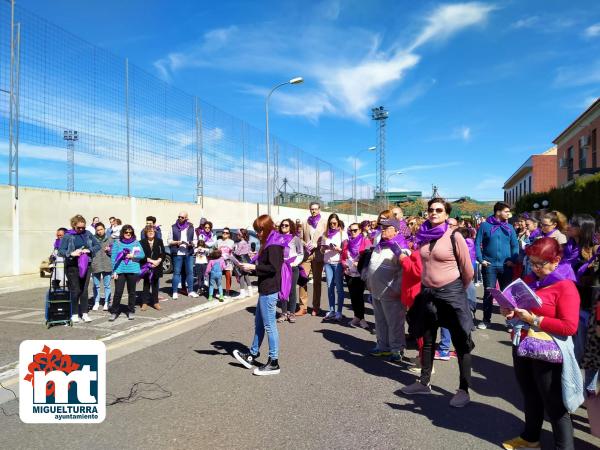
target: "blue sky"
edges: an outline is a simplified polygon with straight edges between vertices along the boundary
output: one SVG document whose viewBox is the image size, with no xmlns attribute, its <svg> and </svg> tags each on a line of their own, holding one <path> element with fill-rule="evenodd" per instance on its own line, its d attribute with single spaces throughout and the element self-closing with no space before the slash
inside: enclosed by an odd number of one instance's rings
<svg viewBox="0 0 600 450">
<path fill-rule="evenodd" d="M 387 169 L 404 173 L 390 178 L 390 190 L 419 190 L 430 194 L 432 184 L 438 185 L 442 195 L 453 197 L 468 195 L 480 199 L 501 199 L 503 183 L 530 154 L 545 151 L 557 135 L 600 94 L 600 1 L 524 1 L 440 2 L 335 0 L 319 2 L 267 1 L 178 2 L 156 1 L 58 1 L 20 0 L 19 4 L 81 37 L 129 60 L 147 71 L 260 128 L 264 128 L 264 96 L 270 87 L 297 75 L 305 77 L 304 85 L 286 86 L 273 95 L 271 105 L 271 131 L 279 137 L 352 173 L 354 153 L 375 144 L 375 124 L 369 119 L 370 107 L 385 105 L 390 114 L 387 129 Z M 363 154 L 358 161 L 360 179 L 374 184 L 374 155 Z"/>
</svg>

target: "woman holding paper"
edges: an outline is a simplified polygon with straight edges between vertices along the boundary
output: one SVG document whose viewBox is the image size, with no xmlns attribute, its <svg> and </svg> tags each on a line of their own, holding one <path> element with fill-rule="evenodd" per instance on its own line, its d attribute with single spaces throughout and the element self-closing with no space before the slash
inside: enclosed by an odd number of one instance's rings
<svg viewBox="0 0 600 450">
<path fill-rule="evenodd" d="M 343 266 L 341 263 L 341 253 L 345 242 L 348 238 L 347 234 L 340 226 L 340 220 L 337 214 L 333 213 L 329 217 L 327 221 L 327 230 L 320 240 L 320 250 L 323 255 L 328 290 L 329 310 L 324 319 L 327 320 L 334 320 L 340 322 L 342 319 L 342 311 L 344 300 L 343 277 Z M 336 300 L 336 290 L 337 292 L 337 303 Z"/>
<path fill-rule="evenodd" d="M 503 447 L 508 450 L 523 448 L 540 448 L 539 440 L 545 412 L 550 419 L 555 441 L 555 449 L 574 449 L 573 428 L 569 413 L 578 408 L 583 401 L 583 382 L 574 354 L 571 336 L 576 333 L 579 317 L 579 296 L 574 282 L 575 277 L 570 265 L 561 263 L 561 248 L 556 239 L 545 237 L 537 240 L 526 250 L 534 275 L 525 280 L 541 300 L 542 305 L 529 311 L 517 308 L 513 310 L 501 308 L 501 312 L 509 319 L 520 319 L 519 324 L 526 324 L 522 329 L 517 323 L 513 332 L 513 359 L 516 377 L 524 398 L 525 427 L 520 436 L 504 442 Z M 551 336 L 552 340 L 543 340 L 543 335 L 531 333 L 534 329 L 544 332 Z M 529 333 L 523 330 L 529 326 Z"/>
</svg>

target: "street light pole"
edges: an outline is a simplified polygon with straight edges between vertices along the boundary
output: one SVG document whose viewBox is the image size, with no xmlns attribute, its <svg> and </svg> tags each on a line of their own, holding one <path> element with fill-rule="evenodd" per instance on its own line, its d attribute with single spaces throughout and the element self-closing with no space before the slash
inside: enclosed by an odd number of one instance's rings
<svg viewBox="0 0 600 450">
<path fill-rule="evenodd" d="M 355 154 L 354 159 L 354 177 L 353 188 L 354 210 L 354 221 L 357 222 L 358 211 L 357 192 L 357 159 L 360 154 L 365 151 L 375 151 L 377 147 L 373 146 L 366 149 L 361 150 Z"/>
<path fill-rule="evenodd" d="M 297 77 L 285 82 L 279 84 L 272 88 L 266 98 L 265 104 L 266 124 L 266 158 L 267 192 L 267 212 L 270 217 L 271 213 L 271 205 L 272 201 L 271 196 L 270 173 L 270 157 L 269 134 L 269 100 L 274 91 L 279 88 L 288 84 L 299 84 L 304 81 L 302 77 Z"/>
<path fill-rule="evenodd" d="M 397 171 L 387 175 L 386 182 L 386 186 L 390 185 L 389 184 L 389 179 L 393 176 L 397 175 L 401 175 L 404 173 L 400 171 Z M 389 192 L 387 192 L 385 193 L 386 197 L 386 209 L 389 209 Z"/>
</svg>

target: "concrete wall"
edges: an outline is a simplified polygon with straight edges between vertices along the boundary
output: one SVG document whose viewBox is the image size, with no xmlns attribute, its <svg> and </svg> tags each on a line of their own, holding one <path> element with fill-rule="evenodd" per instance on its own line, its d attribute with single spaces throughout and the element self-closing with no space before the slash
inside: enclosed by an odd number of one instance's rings
<svg viewBox="0 0 600 450">
<path fill-rule="evenodd" d="M 178 212 L 186 210 L 193 224 L 197 226 L 200 218 L 205 217 L 213 222 L 215 228 L 228 227 L 251 227 L 252 222 L 258 215 L 267 213 L 267 206 L 263 204 L 247 203 L 210 198 L 205 198 L 203 208 L 199 204 L 86 193 L 32 188 L 20 188 L 18 202 L 14 198 L 14 187 L 5 185 L 0 185 L 0 251 L 3 263 L 0 267 L 0 277 L 33 273 L 38 273 L 40 262 L 50 254 L 55 235 L 55 230 L 62 226 L 69 228 L 69 219 L 76 214 L 81 214 L 90 222 L 94 216 L 98 216 L 108 227 L 108 217 L 113 216 L 120 218 L 124 224 L 129 223 L 138 231 L 145 225 L 145 216 L 152 215 L 157 217 L 157 224 L 167 227 L 176 220 Z M 272 206 L 272 215 L 276 221 L 286 218 L 305 220 L 309 214 L 307 210 L 276 206 Z M 340 214 L 340 218 L 347 224 L 353 222 L 354 216 Z M 375 217 L 370 215 L 361 215 L 359 221 Z"/>
</svg>

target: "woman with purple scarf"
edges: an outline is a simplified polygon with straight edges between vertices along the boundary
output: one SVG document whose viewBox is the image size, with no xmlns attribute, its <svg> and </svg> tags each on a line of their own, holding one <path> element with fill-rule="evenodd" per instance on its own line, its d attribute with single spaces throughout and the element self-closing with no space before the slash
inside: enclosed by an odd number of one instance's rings
<svg viewBox="0 0 600 450">
<path fill-rule="evenodd" d="M 423 358 L 420 379 L 411 385 L 402 388 L 402 392 L 406 395 L 431 393 L 431 377 L 435 353 L 434 348 L 438 327 L 444 327 L 449 331 L 456 351 L 459 369 L 459 388 L 450 401 L 450 406 L 459 408 L 465 406 L 470 402 L 469 389 L 471 381 L 471 352 L 474 346 L 471 336 L 473 319 L 468 303 L 466 291 L 473 278 L 473 269 L 467 245 L 462 235 L 449 227 L 447 221 L 452 208 L 450 204 L 441 198 L 433 198 L 428 203 L 428 219 L 421 227 L 417 235 L 417 243 L 422 261 L 421 288 L 421 299 L 425 311 L 423 331 Z"/>
<path fill-rule="evenodd" d="M 351 300 L 354 317 L 350 324 L 353 326 L 359 326 L 364 329 L 368 329 L 369 326 L 365 319 L 364 295 L 365 283 L 362 279 L 358 270 L 358 264 L 360 257 L 364 251 L 372 246 L 371 242 L 363 233 L 358 223 L 352 223 L 348 228 L 349 237 L 342 251 L 341 260 Z"/>
<path fill-rule="evenodd" d="M 341 263 L 341 254 L 344 243 L 348 238 L 346 233 L 340 226 L 340 220 L 337 214 L 333 213 L 328 217 L 327 224 L 327 230 L 319 241 L 319 248 L 323 256 L 328 291 L 329 311 L 323 320 L 334 320 L 340 322 L 342 319 L 342 312 L 344 300 L 343 275 L 343 267 Z M 336 291 L 337 293 L 337 303 L 336 300 Z"/>
<path fill-rule="evenodd" d="M 75 215 L 70 221 L 72 228 L 65 234 L 60 243 L 58 254 L 65 258 L 65 269 L 68 281 L 71 303 L 71 318 L 72 322 L 78 322 L 80 315 L 84 322 L 91 322 L 88 313 L 88 285 L 91 273 L 90 267 L 91 259 L 101 250 L 100 245 L 97 240 L 90 232 L 86 230 L 86 221 L 84 217 L 80 215 Z"/>
<path fill-rule="evenodd" d="M 121 230 L 119 239 L 114 241 L 112 248 L 111 257 L 113 268 L 113 278 L 115 281 L 115 292 L 110 310 L 111 314 L 109 321 L 114 321 L 120 313 L 120 305 L 125 286 L 127 284 L 128 298 L 128 303 L 127 316 L 129 320 L 133 320 L 135 315 L 136 291 L 136 285 L 141 272 L 140 261 L 146 258 L 142 245 L 137 240 L 132 225 L 124 225 Z"/>
<path fill-rule="evenodd" d="M 561 248 L 555 239 L 544 237 L 536 241 L 526 249 L 534 275 L 524 279 L 542 301 L 542 306 L 529 310 L 517 308 L 513 311 L 501 307 L 501 312 L 509 320 L 519 319 L 523 327 L 515 326 L 513 333 L 513 361 L 515 373 L 524 401 L 525 426 L 523 432 L 517 437 L 503 442 L 503 447 L 508 450 L 523 448 L 541 448 L 539 439 L 545 415 L 549 418 L 555 442 L 554 449 L 574 449 L 573 426 L 569 412 L 577 408 L 583 401 L 581 375 L 573 353 L 571 338 L 577 331 L 580 299 L 574 282 L 575 276 L 569 264 L 559 264 L 561 260 Z M 552 337 L 550 341 L 528 336 L 527 330 L 546 333 Z M 535 339 L 534 344 L 525 343 L 530 339 Z"/>
<path fill-rule="evenodd" d="M 255 315 L 255 328 L 253 341 L 248 351 L 244 352 L 237 349 L 233 351 L 233 355 L 244 367 L 251 369 L 258 364 L 256 359 L 260 356 L 259 351 L 266 331 L 268 337 L 269 353 L 267 363 L 255 368 L 254 375 L 275 375 L 280 373 L 279 358 L 279 338 L 276 320 L 276 307 L 282 285 L 282 267 L 284 263 L 284 250 L 292 239 L 292 235 L 283 236 L 276 231 L 274 222 L 269 215 L 261 215 L 254 221 L 253 226 L 260 240 L 260 249 L 254 260 L 255 264 L 243 263 L 242 269 L 249 272 L 255 270 L 258 278 L 258 287 L 259 295 Z"/>
<path fill-rule="evenodd" d="M 291 271 L 291 286 L 288 301 L 281 301 L 281 307 L 282 313 L 278 321 L 280 323 L 287 321 L 294 324 L 296 320 L 297 291 L 297 287 L 299 276 L 299 264 L 304 260 L 304 246 L 301 239 L 297 236 L 294 222 L 290 219 L 283 219 L 279 226 L 279 232 L 284 236 L 293 236 L 284 254 L 285 261 L 289 264 Z"/>
</svg>

